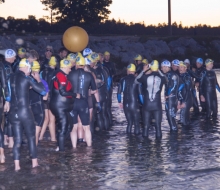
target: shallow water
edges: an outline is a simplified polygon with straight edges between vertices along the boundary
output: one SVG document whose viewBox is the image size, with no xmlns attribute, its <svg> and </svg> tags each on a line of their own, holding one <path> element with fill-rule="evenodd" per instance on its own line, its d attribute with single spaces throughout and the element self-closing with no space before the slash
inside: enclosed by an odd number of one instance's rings
<svg viewBox="0 0 220 190">
<path fill-rule="evenodd" d="M 70 141 L 67 142 L 67 151 L 64 153 L 55 152 L 56 144 L 52 143 L 46 138 L 40 142 L 38 149 L 38 154 L 40 167 L 31 170 L 31 161 L 28 156 L 27 150 L 27 146 L 23 144 L 21 159 L 21 171 L 14 173 L 14 167 L 12 153 L 11 149 L 5 148 L 6 158 L 6 163 L 0 165 L 0 188 L 5 190 L 22 189 L 37 189 L 41 190 L 46 189 L 143 189 L 163 189 L 167 190 L 171 189 L 206 190 L 220 189 L 220 125 L 219 120 L 215 121 L 206 122 L 203 114 L 198 118 L 192 118 L 192 125 L 186 128 L 179 125 L 178 133 L 170 134 L 169 128 L 164 111 L 163 114 L 162 128 L 163 136 L 161 141 L 155 140 L 153 127 L 151 128 L 149 140 L 145 140 L 141 136 L 137 137 L 133 135 L 128 136 L 125 132 L 126 128 L 126 122 L 123 111 L 118 109 L 116 101 L 116 93 L 113 96 L 113 107 L 114 125 L 109 132 L 97 133 L 94 137 L 92 148 L 88 148 L 84 143 L 81 143 L 76 150 L 72 150 Z M 217 100 L 220 101 L 220 95 Z M 220 76 L 217 80 L 220 81 Z"/>
</svg>

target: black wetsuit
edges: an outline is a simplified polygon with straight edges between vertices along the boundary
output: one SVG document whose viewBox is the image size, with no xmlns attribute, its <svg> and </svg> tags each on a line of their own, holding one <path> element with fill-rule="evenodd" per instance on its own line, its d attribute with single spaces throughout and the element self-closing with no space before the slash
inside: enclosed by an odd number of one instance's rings
<svg viewBox="0 0 220 190">
<path fill-rule="evenodd" d="M 46 68 L 49 67 L 49 63 L 50 59 L 47 59 L 46 56 L 41 62 L 40 61 L 41 65 L 40 69 L 41 67 L 40 71 L 42 71 Z"/>
<path fill-rule="evenodd" d="M 173 71 L 169 71 L 169 72 L 165 74 L 166 78 L 167 78 L 167 82 L 165 86 L 165 97 L 167 97 L 166 99 L 165 108 L 168 121 L 170 128 L 171 131 L 175 131 L 177 130 L 176 117 L 177 107 L 178 103 L 178 99 L 179 81 L 179 76 L 175 73 Z"/>
<path fill-rule="evenodd" d="M 199 112 L 199 108 L 196 92 L 195 85 L 193 84 L 192 92 L 193 102 L 193 106 L 194 114 L 198 114 Z M 189 69 L 187 69 L 188 76 L 189 75 L 191 76 L 192 82 L 195 78 L 196 81 L 200 81 L 200 75 L 199 75 L 191 70 Z"/>
<path fill-rule="evenodd" d="M 109 75 L 109 79 L 108 79 L 110 84 L 110 88 L 108 90 L 108 106 L 107 104 L 109 119 L 110 117 L 110 125 L 112 125 L 112 114 L 111 109 L 112 105 L 112 101 L 113 85 L 113 78 L 116 73 L 116 69 L 114 63 L 110 62 L 105 62 L 104 60 L 103 65 L 103 66 L 107 68 L 108 70 Z"/>
<path fill-rule="evenodd" d="M 18 56 L 16 56 L 16 58 L 12 65 L 12 69 L 14 73 L 15 72 L 18 70 L 19 70 L 19 64 L 21 60 L 22 59 Z"/>
<path fill-rule="evenodd" d="M 9 121 L 11 124 L 13 129 L 14 137 L 14 143 L 13 150 L 14 160 L 19 160 L 20 158 L 20 150 L 22 139 L 22 135 L 23 127 L 28 140 L 28 142 L 30 155 L 32 159 L 37 158 L 36 142 L 35 131 L 36 126 L 34 121 L 34 117 L 32 111 L 30 107 L 29 92 L 30 86 L 34 90 L 42 95 L 46 95 L 46 92 L 43 83 L 38 83 L 33 81 L 30 76 L 26 76 L 22 71 L 19 70 L 12 74 L 10 78 L 11 90 L 11 98 L 9 116 Z"/>
<path fill-rule="evenodd" d="M 4 61 L 3 63 L 4 65 L 6 78 L 7 86 L 10 93 L 10 86 L 9 81 L 10 77 L 13 73 L 12 67 L 10 62 Z M 5 126 L 4 124 L 5 128 L 4 131 L 5 135 L 8 135 L 8 137 L 13 137 L 13 132 L 12 127 L 9 121 L 8 120 L 8 113 L 5 113 Z M 16 69 L 18 69 L 17 67 Z"/>
<path fill-rule="evenodd" d="M 69 80 L 68 82 L 67 76 L 62 70 L 58 70 L 58 71 L 53 79 L 53 86 L 51 92 L 49 106 L 51 111 L 55 117 L 56 118 L 57 142 L 60 151 L 64 151 L 65 140 L 67 133 L 71 131 L 72 129 L 72 125 L 70 119 L 70 113 L 72 109 L 75 95 L 72 90 L 72 86 L 70 82 Z"/>
<path fill-rule="evenodd" d="M 205 70 L 202 72 L 202 76 L 200 86 L 200 95 L 203 95 L 205 98 L 206 111 L 206 115 L 207 119 L 210 119 L 211 117 L 216 118 L 217 116 L 218 108 L 218 104 L 217 99 L 216 88 L 220 93 L 220 88 L 217 80 L 215 72 L 212 70 Z"/>
<path fill-rule="evenodd" d="M 140 119 L 140 108 L 139 103 L 140 105 L 139 98 L 139 93 L 138 87 L 139 89 L 140 84 L 135 83 L 135 75 L 131 74 L 130 74 L 125 77 L 121 79 L 118 85 L 118 89 L 117 96 L 118 102 L 121 103 L 121 94 L 123 91 L 123 107 L 126 118 L 128 123 L 126 132 L 129 133 L 133 132 L 132 131 L 132 125 L 134 125 L 134 132 L 135 134 L 139 134 L 140 132 L 140 123 L 139 125 Z"/>
<path fill-rule="evenodd" d="M 143 63 L 139 63 L 141 64 L 137 64 L 136 67 L 136 73 L 139 74 L 142 72 L 145 64 Z"/>
<path fill-rule="evenodd" d="M 68 74 L 68 78 L 71 83 L 73 88 L 73 92 L 77 94 L 80 94 L 80 99 L 76 98 L 74 103 L 72 112 L 73 120 L 73 124 L 77 124 L 78 122 L 78 115 L 80 118 L 83 126 L 85 126 L 89 125 L 90 121 L 89 117 L 90 118 L 88 106 L 88 91 L 90 87 L 93 91 L 97 89 L 94 78 L 91 73 L 84 71 L 84 69 L 80 68 L 74 71 L 71 71 L 69 75 Z"/>
<path fill-rule="evenodd" d="M 3 109 L 4 100 L 9 102 L 11 99 L 9 91 L 7 84 L 5 72 L 4 66 L 2 62 L 0 62 L 0 123 L 2 123 Z M 4 146 L 4 134 L 1 127 L 0 128 L 0 147 L 3 148 Z"/>
<path fill-rule="evenodd" d="M 180 74 L 180 80 L 179 95 L 178 97 L 180 102 L 185 104 L 185 107 L 181 109 L 180 118 L 181 122 L 183 125 L 187 125 L 190 124 L 190 109 L 193 105 L 193 88 L 191 76 L 186 72 L 187 73 Z"/>
<path fill-rule="evenodd" d="M 203 67 L 198 68 L 197 67 L 195 72 L 197 76 L 198 76 L 200 77 L 195 79 L 195 83 L 199 83 L 200 84 L 203 71 L 204 73 L 206 69 L 202 66 Z M 200 99 L 201 95 L 199 92 L 199 97 L 200 105 L 202 108 L 202 112 L 206 112 L 206 103 L 201 101 L 201 97 Z"/>
<path fill-rule="evenodd" d="M 161 76 L 158 72 L 153 72 L 150 74 L 146 75 L 141 72 L 137 79 L 138 82 L 142 83 L 143 99 L 143 108 L 142 106 L 143 111 L 142 111 L 144 122 L 144 126 L 143 135 L 144 137 L 148 137 L 150 125 L 151 114 L 153 114 L 153 116 L 155 120 L 156 138 L 161 138 L 162 136 L 161 128 L 162 114 L 161 92 L 163 86 L 166 82 L 165 76 Z M 139 77 L 140 75 L 142 75 L 140 79 Z"/>
</svg>

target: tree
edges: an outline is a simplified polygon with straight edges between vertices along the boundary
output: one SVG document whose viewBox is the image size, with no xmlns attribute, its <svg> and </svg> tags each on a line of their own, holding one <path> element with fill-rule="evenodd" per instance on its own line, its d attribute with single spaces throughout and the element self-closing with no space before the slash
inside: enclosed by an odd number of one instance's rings
<svg viewBox="0 0 220 190">
<path fill-rule="evenodd" d="M 108 8 L 112 2 L 112 0 L 41 0 L 41 1 L 46 7 L 51 6 L 51 10 L 55 11 L 54 12 L 53 14 L 57 16 L 56 19 L 59 20 L 64 20 L 72 22 L 76 24 L 81 23 L 89 23 L 100 22 L 108 18 L 108 16 L 111 12 Z M 52 5 L 51 1 L 53 1 Z"/>
<path fill-rule="evenodd" d="M 5 0 L 0 0 L 0 4 L 5 2 Z"/>
<path fill-rule="evenodd" d="M 52 25 L 52 23 L 56 20 L 52 17 L 55 15 L 55 11 L 53 7 L 56 2 L 60 0 L 41 0 L 41 3 L 45 5 L 45 9 L 42 9 L 48 11 L 49 11 L 50 15 L 51 16 L 44 16 L 45 19 L 50 20 L 50 24 Z"/>
</svg>

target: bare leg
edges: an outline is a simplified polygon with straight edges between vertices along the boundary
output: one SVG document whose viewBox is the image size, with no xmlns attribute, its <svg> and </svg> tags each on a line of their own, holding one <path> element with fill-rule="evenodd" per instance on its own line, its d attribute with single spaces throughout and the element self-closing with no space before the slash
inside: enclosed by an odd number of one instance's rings
<svg viewBox="0 0 220 190">
<path fill-rule="evenodd" d="M 41 132 L 40 131 L 40 135 L 39 140 L 43 140 L 43 137 L 44 135 L 49 122 L 49 113 L 48 109 L 45 109 L 45 117 Z"/>
<path fill-rule="evenodd" d="M 9 141 L 8 148 L 13 148 L 14 142 L 14 138 L 12 137 L 8 137 Z"/>
<path fill-rule="evenodd" d="M 55 117 L 49 109 L 49 132 L 50 130 L 51 141 L 56 141 L 55 125 Z"/>
<path fill-rule="evenodd" d="M 3 148 L 0 148 L 0 163 L 5 163 L 5 159 L 4 150 Z"/>
<path fill-rule="evenodd" d="M 36 126 L 36 145 L 38 145 L 39 133 L 40 135 L 41 127 L 40 126 Z"/>
<path fill-rule="evenodd" d="M 78 128 L 77 129 L 78 139 L 83 139 L 84 137 L 84 132 L 81 121 L 78 115 Z"/>
<path fill-rule="evenodd" d="M 20 160 L 14 160 L 15 166 L 15 171 L 17 171 L 21 169 L 20 166 Z"/>
<path fill-rule="evenodd" d="M 88 124 L 87 126 L 83 126 L 83 127 L 85 134 L 85 138 L 87 145 L 87 146 L 91 146 L 92 144 L 92 138 L 91 134 L 90 127 Z"/>
<path fill-rule="evenodd" d="M 4 135 L 4 145 L 8 145 L 8 135 Z"/>
<path fill-rule="evenodd" d="M 74 124 L 73 128 L 70 134 L 72 144 L 73 148 L 76 148 L 77 142 L 77 132 L 78 124 Z"/>
</svg>

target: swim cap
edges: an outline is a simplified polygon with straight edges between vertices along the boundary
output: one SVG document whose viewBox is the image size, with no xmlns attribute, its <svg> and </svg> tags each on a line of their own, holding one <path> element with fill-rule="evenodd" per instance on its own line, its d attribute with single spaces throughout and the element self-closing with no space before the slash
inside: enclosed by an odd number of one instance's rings
<svg viewBox="0 0 220 190">
<path fill-rule="evenodd" d="M 19 48 L 18 51 L 18 55 L 21 55 L 26 53 L 26 50 L 23 48 Z"/>
<path fill-rule="evenodd" d="M 143 59 L 142 62 L 142 63 L 146 64 L 150 64 L 149 63 L 147 59 Z"/>
<path fill-rule="evenodd" d="M 184 62 L 186 64 L 190 64 L 190 63 L 189 59 L 185 59 Z"/>
<path fill-rule="evenodd" d="M 166 60 L 162 62 L 161 65 L 162 66 L 164 66 L 171 67 L 171 63 L 167 60 Z"/>
<path fill-rule="evenodd" d="M 206 59 L 205 64 L 206 65 L 211 64 L 209 63 L 213 63 L 215 62 L 211 59 Z"/>
<path fill-rule="evenodd" d="M 135 61 L 142 61 L 142 56 L 139 54 L 137 54 L 134 58 Z"/>
<path fill-rule="evenodd" d="M 186 63 L 182 62 L 184 61 L 179 61 L 179 66 L 182 66 L 187 67 Z"/>
<path fill-rule="evenodd" d="M 7 49 L 5 52 L 5 58 L 11 58 L 16 56 L 16 52 L 15 51 L 11 49 Z"/>
<path fill-rule="evenodd" d="M 77 56 L 76 61 L 76 65 L 84 66 L 85 64 L 85 58 L 81 56 Z"/>
<path fill-rule="evenodd" d="M 72 67 L 72 66 L 71 62 L 67 59 L 64 59 L 60 61 L 60 68 Z"/>
<path fill-rule="evenodd" d="M 97 61 L 101 60 L 100 59 L 100 57 L 98 53 L 93 52 L 91 55 L 92 60 Z"/>
<path fill-rule="evenodd" d="M 78 51 L 75 55 L 77 56 L 75 57 L 81 56 L 82 58 L 82 54 L 79 52 Z"/>
<path fill-rule="evenodd" d="M 90 59 L 87 57 L 85 59 L 85 63 L 86 65 L 90 65 L 92 63 Z"/>
<path fill-rule="evenodd" d="M 127 71 L 128 70 L 132 72 L 135 72 L 136 70 L 136 66 L 135 65 L 131 63 L 131 65 L 130 63 L 127 67 Z"/>
<path fill-rule="evenodd" d="M 19 62 L 19 68 L 20 68 L 28 66 L 30 69 L 32 65 L 32 63 L 31 63 L 25 58 L 23 59 Z"/>
<path fill-rule="evenodd" d="M 57 64 L 57 60 L 55 56 L 53 56 L 50 58 L 49 65 L 50 66 L 54 66 L 54 68 Z"/>
<path fill-rule="evenodd" d="M 106 52 L 105 50 L 104 55 L 110 55 L 110 54 L 107 50 Z"/>
<path fill-rule="evenodd" d="M 153 60 L 151 63 L 150 69 L 153 71 L 157 71 L 159 67 L 159 64 L 157 60 Z"/>
<path fill-rule="evenodd" d="M 77 56 L 77 55 L 73 53 L 69 53 L 71 54 L 68 54 L 67 59 L 71 61 L 75 61 Z"/>
<path fill-rule="evenodd" d="M 196 61 L 196 63 L 204 64 L 203 63 L 203 59 L 202 58 L 198 58 Z"/>
<path fill-rule="evenodd" d="M 38 61 L 33 61 L 31 69 L 33 70 L 31 71 L 40 71 L 40 65 Z"/>
<path fill-rule="evenodd" d="M 85 57 L 94 52 L 89 48 L 85 48 L 83 51 L 83 56 Z"/>
<path fill-rule="evenodd" d="M 176 66 L 179 66 L 179 62 L 181 62 L 177 59 L 176 59 L 172 61 L 172 64 Z"/>
</svg>

